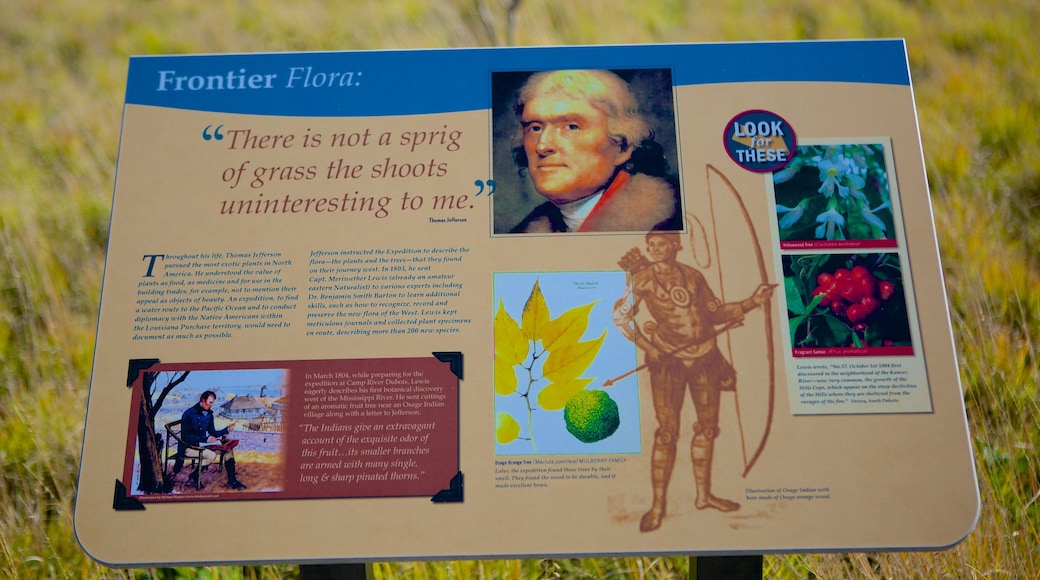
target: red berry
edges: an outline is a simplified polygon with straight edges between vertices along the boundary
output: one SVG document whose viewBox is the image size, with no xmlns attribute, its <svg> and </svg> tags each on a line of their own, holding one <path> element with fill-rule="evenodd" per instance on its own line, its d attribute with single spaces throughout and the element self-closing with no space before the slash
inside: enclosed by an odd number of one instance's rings
<svg viewBox="0 0 1040 580">
<path fill-rule="evenodd" d="M 851 271 L 851 275 L 854 280 L 858 280 L 862 279 L 867 276 L 871 276 L 869 270 L 865 267 L 861 265 L 856 265 Z"/>
<path fill-rule="evenodd" d="M 837 302 L 842 302 L 843 300 L 839 290 L 836 286 L 827 290 L 827 299 L 830 303 Z"/>
<path fill-rule="evenodd" d="M 839 281 L 830 274 L 824 273 L 817 277 L 818 287 L 822 288 L 825 290 L 829 291 L 835 288 Z"/>
<path fill-rule="evenodd" d="M 812 293 L 812 297 L 821 296 L 820 304 L 824 306 L 828 306 L 832 301 L 827 292 L 827 290 L 820 286 L 817 286 Z"/>
<path fill-rule="evenodd" d="M 845 314 L 847 305 L 842 299 L 838 298 L 838 299 L 832 301 L 829 306 L 833 314 L 837 316 L 842 316 Z"/>
<path fill-rule="evenodd" d="M 852 274 L 850 270 L 846 268 L 841 268 L 836 270 L 833 275 L 835 279 L 839 280 L 839 281 L 843 280 L 852 279 Z"/>
<path fill-rule="evenodd" d="M 860 300 L 860 304 L 866 308 L 868 315 L 872 314 L 878 310 L 881 305 L 880 301 L 876 298 L 872 296 L 866 296 Z"/>
<path fill-rule="evenodd" d="M 845 310 L 850 323 L 857 324 L 862 322 L 870 315 L 866 307 L 861 304 L 852 304 Z"/>
<path fill-rule="evenodd" d="M 844 299 L 850 303 L 858 303 L 864 296 L 858 284 L 851 280 L 842 280 L 839 284 L 840 293 L 843 299 Z"/>
<path fill-rule="evenodd" d="M 893 283 L 888 281 L 881 281 L 878 285 L 878 289 L 881 300 L 886 301 L 890 299 L 894 295 L 895 291 L 895 287 Z"/>
<path fill-rule="evenodd" d="M 876 279 L 869 273 L 865 276 L 853 281 L 859 288 L 864 297 L 876 297 Z"/>
</svg>

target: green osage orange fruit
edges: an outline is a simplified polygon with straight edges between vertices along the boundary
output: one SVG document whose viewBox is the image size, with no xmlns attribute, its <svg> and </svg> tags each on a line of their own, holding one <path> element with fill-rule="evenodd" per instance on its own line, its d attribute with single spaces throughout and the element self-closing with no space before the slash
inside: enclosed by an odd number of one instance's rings
<svg viewBox="0 0 1040 580">
<path fill-rule="evenodd" d="M 566 403 L 564 410 L 564 418 L 567 430 L 579 440 L 585 443 L 595 443 L 615 434 L 620 424 L 619 410 L 617 404 L 604 390 L 581 390 Z"/>
</svg>

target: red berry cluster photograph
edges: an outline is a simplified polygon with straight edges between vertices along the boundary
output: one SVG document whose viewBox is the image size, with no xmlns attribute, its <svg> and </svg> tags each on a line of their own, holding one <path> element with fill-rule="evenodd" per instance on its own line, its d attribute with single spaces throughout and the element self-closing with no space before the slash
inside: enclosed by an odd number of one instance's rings
<svg viewBox="0 0 1040 580">
<path fill-rule="evenodd" d="M 898 255 L 894 253 L 861 253 L 857 254 L 831 254 L 787 255 L 783 259 L 791 343 L 796 352 L 800 349 L 855 348 L 869 349 L 869 354 L 912 354 L 909 324 L 903 290 L 903 275 Z"/>
</svg>

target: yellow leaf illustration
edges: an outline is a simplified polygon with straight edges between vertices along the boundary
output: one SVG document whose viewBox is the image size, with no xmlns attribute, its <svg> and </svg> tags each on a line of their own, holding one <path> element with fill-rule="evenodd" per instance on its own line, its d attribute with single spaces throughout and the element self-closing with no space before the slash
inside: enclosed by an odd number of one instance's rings
<svg viewBox="0 0 1040 580">
<path fill-rule="evenodd" d="M 495 392 L 500 395 L 509 395 L 517 391 L 518 381 L 514 369 L 514 365 L 500 357 L 496 356 L 494 364 L 494 380 Z"/>
<path fill-rule="evenodd" d="M 543 376 L 554 382 L 576 378 L 588 368 L 598 353 L 606 337 L 606 329 L 598 339 L 581 342 L 553 351 L 545 361 L 542 370 Z"/>
<path fill-rule="evenodd" d="M 550 319 L 550 313 L 537 280 L 536 281 L 529 297 L 525 304 L 521 319 L 522 329 L 526 337 L 533 342 L 541 339 L 543 331 L 548 324 Z"/>
<path fill-rule="evenodd" d="M 496 414 L 496 426 L 495 431 L 496 439 L 499 444 L 507 444 L 515 440 L 518 436 L 520 432 L 520 425 L 513 417 L 506 413 L 500 412 Z"/>
<path fill-rule="evenodd" d="M 588 326 L 591 309 L 598 301 L 589 304 L 572 308 L 566 311 L 557 318 L 550 321 L 542 333 L 542 345 L 544 349 L 551 351 L 578 343 Z"/>
<path fill-rule="evenodd" d="M 502 299 L 501 299 L 494 323 L 494 344 L 496 356 L 496 361 L 501 359 L 510 365 L 519 364 L 525 360 L 530 349 L 530 343 L 525 337 L 523 331 L 515 320 L 505 309 Z"/>
<path fill-rule="evenodd" d="M 539 392 L 538 399 L 538 403 L 544 410 L 553 411 L 562 409 L 573 395 L 582 390 L 594 380 L 591 378 L 579 378 L 550 383 Z"/>
</svg>

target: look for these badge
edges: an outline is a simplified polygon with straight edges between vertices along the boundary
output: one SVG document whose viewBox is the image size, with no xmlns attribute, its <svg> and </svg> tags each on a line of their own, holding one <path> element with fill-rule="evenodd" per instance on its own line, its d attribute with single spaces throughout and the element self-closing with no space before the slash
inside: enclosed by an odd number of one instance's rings
<svg viewBox="0 0 1040 580">
<path fill-rule="evenodd" d="M 780 169 L 790 162 L 796 146 L 796 137 L 793 129 L 783 118 L 771 112 L 763 110 L 750 110 L 737 115 L 729 122 L 724 132 L 724 145 L 730 157 L 741 167 L 754 172 L 770 172 Z"/>
</svg>

